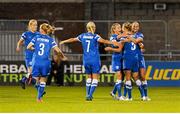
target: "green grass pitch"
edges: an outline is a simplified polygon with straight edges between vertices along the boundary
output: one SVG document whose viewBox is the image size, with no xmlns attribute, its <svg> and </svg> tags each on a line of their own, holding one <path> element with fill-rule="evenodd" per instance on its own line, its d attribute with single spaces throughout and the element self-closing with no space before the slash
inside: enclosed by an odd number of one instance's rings
<svg viewBox="0 0 180 114">
<path fill-rule="evenodd" d="M 133 101 L 121 101 L 113 100 L 109 94 L 113 87 L 98 87 L 95 92 L 93 101 L 85 101 L 85 87 L 60 87 L 50 86 L 46 88 L 46 90 L 47 94 L 45 95 L 43 99 L 44 103 L 37 103 L 36 100 L 36 91 L 33 87 L 29 86 L 26 90 L 22 90 L 19 86 L 0 86 L 0 112 L 180 112 L 180 87 L 153 87 L 149 88 L 149 96 L 150 96 L 152 100 L 144 102 L 145 101 L 140 101 L 138 88 L 136 87 L 133 88 Z"/>
</svg>

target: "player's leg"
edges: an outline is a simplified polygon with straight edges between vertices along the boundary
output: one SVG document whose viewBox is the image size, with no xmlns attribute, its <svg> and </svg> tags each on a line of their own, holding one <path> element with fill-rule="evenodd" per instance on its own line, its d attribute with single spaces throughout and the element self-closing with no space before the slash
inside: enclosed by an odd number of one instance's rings
<svg viewBox="0 0 180 114">
<path fill-rule="evenodd" d="M 32 64 L 30 60 L 31 59 L 26 59 L 25 62 L 27 69 L 27 75 L 22 77 L 21 81 L 20 79 L 20 84 L 23 90 L 24 88 L 25 90 L 25 84 L 27 84 L 29 79 L 29 77 L 31 77 L 32 70 L 31 65 L 32 67 Z"/>
<path fill-rule="evenodd" d="M 144 68 L 140 68 L 140 74 L 142 81 L 142 86 L 146 100 L 149 100 L 147 101 L 151 100 L 148 96 L 147 85 L 148 87 L 147 81 L 145 77 L 146 69 Z"/>
<path fill-rule="evenodd" d="M 92 82 L 89 94 L 89 97 L 92 101 L 93 95 L 93 94 L 98 84 L 98 78 L 99 74 L 92 74 L 93 80 L 92 78 Z"/>
<path fill-rule="evenodd" d="M 86 81 L 86 97 L 90 96 L 89 95 L 90 90 L 92 81 L 92 75 L 90 74 L 88 74 L 88 77 Z"/>
<path fill-rule="evenodd" d="M 90 86 L 89 97 L 88 95 L 89 100 L 92 100 L 93 96 L 93 94 L 98 84 L 98 78 L 100 70 L 100 63 L 98 60 L 97 62 L 93 62 L 95 63 L 91 65 L 92 79 L 91 88 Z"/>
<path fill-rule="evenodd" d="M 139 91 L 141 95 L 141 99 L 143 99 L 144 101 L 145 98 L 143 89 L 141 81 L 140 81 L 138 72 L 133 72 L 132 74 L 136 84 L 138 87 Z"/>
<path fill-rule="evenodd" d="M 150 99 L 147 94 L 147 81 L 145 77 L 146 71 L 146 69 L 145 60 L 143 56 L 138 57 L 141 59 L 139 59 L 139 63 L 140 69 L 139 70 L 142 81 L 143 88 L 146 99 L 146 100 L 150 100 Z"/>
<path fill-rule="evenodd" d="M 39 67 L 41 66 L 34 64 L 32 66 L 32 81 L 30 81 L 34 83 L 32 83 L 36 90 L 38 91 L 39 85 L 40 76 L 39 78 L 40 74 Z"/>
<path fill-rule="evenodd" d="M 134 59 L 133 70 L 132 69 L 133 73 L 133 77 L 137 86 L 138 86 L 139 91 L 141 95 L 141 99 L 143 99 L 144 101 L 145 98 L 143 89 L 142 84 L 141 80 L 140 82 L 139 74 L 139 70 L 140 66 L 139 65 L 139 58 L 135 58 L 137 59 Z"/>
<path fill-rule="evenodd" d="M 46 94 L 45 89 L 48 75 L 50 75 L 51 63 L 50 61 L 44 61 L 40 64 L 42 65 L 38 65 L 40 66 L 39 69 L 41 75 L 39 83 L 38 92 L 38 96 L 37 100 L 42 100 L 43 95 Z"/>
<path fill-rule="evenodd" d="M 128 98 L 132 99 L 130 98 L 132 98 L 131 92 L 132 88 L 131 79 L 131 70 L 133 67 L 133 63 L 132 58 L 128 57 L 125 57 L 123 60 L 123 72 L 125 76 L 124 81 L 125 79 L 124 90 L 124 95 L 123 95 L 125 98 L 128 93 Z"/>
<path fill-rule="evenodd" d="M 30 84 L 32 84 L 34 86 L 35 86 L 37 81 L 36 80 L 36 79 L 32 77 L 32 66 L 31 66 L 29 67 L 28 68 L 28 73 L 29 71 L 27 81 L 28 86 Z"/>
<path fill-rule="evenodd" d="M 131 72 L 132 71 L 128 70 L 123 71 L 125 72 L 126 78 L 125 87 L 127 91 L 128 95 L 127 101 L 128 100 L 132 100 L 132 84 L 130 78 L 131 80 Z"/>
<path fill-rule="evenodd" d="M 126 79 L 125 76 L 126 78 L 125 71 L 123 71 L 124 75 L 123 84 L 124 82 L 123 88 L 124 86 L 124 94 L 123 95 L 126 99 L 127 94 L 127 90 L 125 84 L 126 86 L 125 81 L 126 83 Z"/>
<path fill-rule="evenodd" d="M 89 64 L 84 64 L 85 72 L 88 76 L 86 80 L 86 97 L 90 96 L 89 95 L 90 90 L 92 81 L 91 68 Z"/>
<path fill-rule="evenodd" d="M 117 79 L 115 85 L 117 89 L 118 95 L 118 100 L 124 100 L 122 96 L 121 91 L 122 79 L 122 75 L 121 71 L 117 71 L 116 73 Z"/>
<path fill-rule="evenodd" d="M 118 59 L 115 56 L 112 56 L 112 62 L 111 62 L 111 65 L 112 65 L 112 71 L 116 72 L 114 75 L 114 76 L 117 76 L 118 75 L 117 72 L 119 70 L 119 65 L 117 65 L 117 62 L 120 62 L 119 58 Z M 117 92 L 116 82 L 113 89 L 110 93 L 111 96 L 116 99 L 116 92 Z M 117 80 L 119 80 L 117 79 Z M 119 60 L 119 61 L 118 61 Z M 116 81 L 117 82 L 117 81 Z"/>
<path fill-rule="evenodd" d="M 43 76 L 44 77 L 40 77 L 38 90 L 38 94 L 37 101 L 40 102 L 42 101 L 43 94 L 45 94 L 45 90 L 47 78 Z"/>
</svg>

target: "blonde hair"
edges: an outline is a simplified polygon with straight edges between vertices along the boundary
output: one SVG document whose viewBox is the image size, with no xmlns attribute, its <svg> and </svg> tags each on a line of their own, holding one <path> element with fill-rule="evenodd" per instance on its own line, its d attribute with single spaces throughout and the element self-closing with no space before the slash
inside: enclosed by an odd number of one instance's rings
<svg viewBox="0 0 180 114">
<path fill-rule="evenodd" d="M 110 36 L 111 35 L 115 33 L 114 30 L 119 24 L 120 27 L 120 24 L 119 23 L 115 23 L 113 24 L 112 24 L 110 32 Z"/>
<path fill-rule="evenodd" d="M 132 31 L 132 24 L 129 22 L 125 22 L 124 24 L 123 22 L 123 27 L 129 31 Z"/>
<path fill-rule="evenodd" d="M 29 31 L 33 23 L 37 23 L 37 20 L 33 19 L 31 19 L 28 24 L 28 29 Z"/>
<path fill-rule="evenodd" d="M 54 32 L 55 28 L 50 25 L 46 23 L 44 23 L 40 25 L 40 29 L 42 29 L 46 34 L 50 34 Z"/>
<path fill-rule="evenodd" d="M 94 22 L 91 21 L 87 23 L 86 27 L 87 31 L 93 33 L 94 35 L 96 26 Z"/>
</svg>

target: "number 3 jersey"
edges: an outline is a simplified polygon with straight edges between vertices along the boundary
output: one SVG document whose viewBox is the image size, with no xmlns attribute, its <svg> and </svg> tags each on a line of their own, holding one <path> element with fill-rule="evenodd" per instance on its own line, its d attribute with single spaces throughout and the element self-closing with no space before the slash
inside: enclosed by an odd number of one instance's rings
<svg viewBox="0 0 180 114">
<path fill-rule="evenodd" d="M 133 72 L 138 72 L 139 67 L 138 60 L 138 54 L 137 45 L 135 43 L 131 42 L 126 42 L 125 41 L 124 46 L 123 50 L 124 48 L 123 53 L 123 69 L 126 70 L 131 70 Z M 126 39 L 124 38 L 126 37 L 122 38 L 122 39 Z"/>
<path fill-rule="evenodd" d="M 31 42 L 34 46 L 35 50 L 34 49 L 33 60 L 34 62 L 38 62 L 40 63 L 45 60 L 51 60 L 49 59 L 50 57 L 51 48 L 52 48 L 58 45 L 56 43 L 53 37 L 52 39 L 51 37 L 47 35 L 40 34 L 38 35 L 37 35 L 33 38 Z"/>
<path fill-rule="evenodd" d="M 49 75 L 50 73 L 51 65 L 50 58 L 49 60 L 50 56 L 51 48 L 53 48 L 57 45 L 54 39 L 47 35 L 44 35 L 40 34 L 36 36 L 32 39 L 31 43 L 34 45 L 35 50 L 34 51 L 32 62 L 32 76 L 35 77 L 41 76 L 45 77 Z"/>
</svg>

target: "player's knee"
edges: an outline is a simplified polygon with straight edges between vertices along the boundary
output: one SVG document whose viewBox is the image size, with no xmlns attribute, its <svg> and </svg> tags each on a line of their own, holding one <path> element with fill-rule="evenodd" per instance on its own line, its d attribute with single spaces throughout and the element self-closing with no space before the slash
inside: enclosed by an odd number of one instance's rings
<svg viewBox="0 0 180 114">
<path fill-rule="evenodd" d="M 132 86 L 132 84 L 130 80 L 129 80 L 125 82 L 126 85 L 131 86 Z"/>
<path fill-rule="evenodd" d="M 141 84 L 142 84 L 140 80 L 138 80 L 140 79 L 136 80 L 136 84 L 137 86 L 141 86 Z"/>
<path fill-rule="evenodd" d="M 118 84 L 122 83 L 122 80 L 116 80 L 116 84 Z"/>
<path fill-rule="evenodd" d="M 40 87 L 45 87 L 46 86 L 46 82 L 40 82 Z"/>
<path fill-rule="evenodd" d="M 142 83 L 143 85 L 147 85 L 147 81 L 145 80 L 146 81 L 142 81 Z"/>
<path fill-rule="evenodd" d="M 92 85 L 97 86 L 98 84 L 98 80 L 97 79 L 93 79 L 92 81 Z"/>
<path fill-rule="evenodd" d="M 87 83 L 91 83 L 92 79 L 90 78 L 89 77 L 86 81 Z"/>
<path fill-rule="evenodd" d="M 86 86 L 90 86 L 92 81 L 91 77 L 90 79 L 89 77 L 86 81 Z"/>
<path fill-rule="evenodd" d="M 125 85 L 126 83 L 126 88 L 128 89 L 132 89 L 132 84 L 130 80 L 126 81 Z"/>
</svg>

